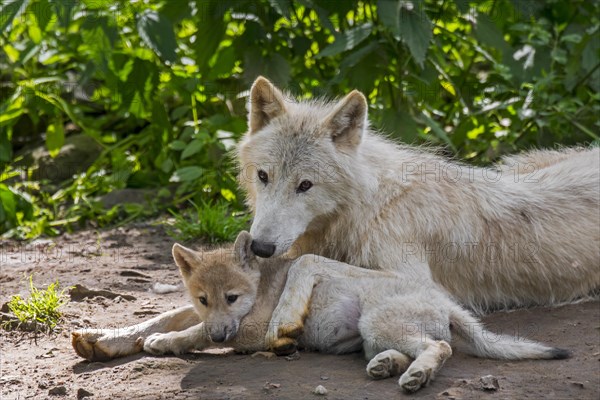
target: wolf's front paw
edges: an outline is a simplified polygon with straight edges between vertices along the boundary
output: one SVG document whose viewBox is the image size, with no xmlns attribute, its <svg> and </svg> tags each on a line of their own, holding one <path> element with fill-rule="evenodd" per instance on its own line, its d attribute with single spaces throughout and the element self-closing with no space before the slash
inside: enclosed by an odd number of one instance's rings
<svg viewBox="0 0 600 400">
<path fill-rule="evenodd" d="M 409 393 L 415 392 L 421 388 L 426 386 L 429 382 L 432 375 L 432 368 L 425 368 L 418 366 L 412 366 L 400 377 L 399 384 L 402 389 Z"/>
<path fill-rule="evenodd" d="M 106 329 L 106 330 L 93 329 L 89 330 L 72 331 L 72 345 L 76 353 L 81 357 L 91 361 L 104 361 L 141 352 L 143 345 L 143 338 L 139 337 L 120 336 L 117 330 Z"/>
<path fill-rule="evenodd" d="M 154 355 L 160 355 L 172 353 L 176 355 L 184 353 L 190 350 L 180 341 L 178 337 L 170 333 L 154 333 L 144 340 L 143 350 Z"/>
<path fill-rule="evenodd" d="M 374 379 L 382 379 L 397 375 L 405 370 L 411 362 L 411 359 L 406 355 L 395 350 L 387 350 L 378 354 L 370 360 L 366 369 L 369 376 Z"/>
</svg>

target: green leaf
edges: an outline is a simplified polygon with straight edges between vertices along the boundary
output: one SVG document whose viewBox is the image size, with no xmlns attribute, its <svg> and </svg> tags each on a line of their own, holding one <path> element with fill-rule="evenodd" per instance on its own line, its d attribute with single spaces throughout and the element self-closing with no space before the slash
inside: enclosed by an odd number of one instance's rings
<svg viewBox="0 0 600 400">
<path fill-rule="evenodd" d="M 45 31 L 54 14 L 51 10 L 52 10 L 48 0 L 39 0 L 32 4 L 30 8 L 34 16 L 41 31 Z"/>
<path fill-rule="evenodd" d="M 190 166 L 184 167 L 179 169 L 174 172 L 170 179 L 170 182 L 185 182 L 195 180 L 199 178 L 204 174 L 204 170 L 200 167 L 196 166 Z"/>
<path fill-rule="evenodd" d="M 218 48 L 226 29 L 226 25 L 223 21 L 222 18 L 207 18 L 200 21 L 197 27 L 196 37 L 197 37 L 194 50 L 195 56 L 194 58 L 201 71 L 206 70 L 209 61 L 215 53 Z"/>
<path fill-rule="evenodd" d="M 418 63 L 422 68 L 429 45 L 433 35 L 433 27 L 432 23 L 422 7 L 422 1 L 388 0 L 379 0 L 378 5 L 378 13 L 382 22 L 392 33 L 397 40 L 402 40 L 408 47 L 417 64 Z"/>
<path fill-rule="evenodd" d="M 582 36 L 579 34 L 573 33 L 575 34 L 568 34 L 561 37 L 560 40 L 562 42 L 576 43 L 580 43 L 582 39 Z"/>
<path fill-rule="evenodd" d="M 398 14 L 399 0 L 379 0 L 377 4 L 377 13 L 381 22 L 384 26 L 390 30 L 394 37 L 398 40 L 400 40 L 400 35 L 398 21 Z"/>
<path fill-rule="evenodd" d="M 228 46 L 220 50 L 214 64 L 210 69 L 208 77 L 210 79 L 215 79 L 223 75 L 227 75 L 231 73 L 235 65 L 237 58 L 234 46 Z"/>
<path fill-rule="evenodd" d="M 114 3 L 114 0 L 82 0 L 87 9 L 94 10 L 105 9 L 107 8 Z"/>
<path fill-rule="evenodd" d="M 476 37 L 480 42 L 489 46 L 500 50 L 504 50 L 507 46 L 502 33 L 493 20 L 487 15 L 482 13 L 477 16 L 477 21 L 474 32 Z"/>
<path fill-rule="evenodd" d="M 5 163 L 10 161 L 12 157 L 12 146 L 11 142 L 9 138 L 9 133 L 10 129 L 7 129 L 3 126 L 0 130 L 0 163 Z"/>
<path fill-rule="evenodd" d="M 72 13 L 76 3 L 72 1 L 58 0 L 51 0 L 53 5 L 56 10 L 56 15 L 58 19 L 61 26 L 66 28 L 70 25 L 72 17 Z M 48 12 L 48 10 L 45 11 Z"/>
<path fill-rule="evenodd" d="M 56 157 L 64 144 L 64 129 L 62 119 L 59 118 L 54 122 L 47 127 L 46 136 L 46 146 L 49 152 L 51 157 Z"/>
<path fill-rule="evenodd" d="M 138 17 L 137 26 L 139 35 L 145 44 L 149 47 L 164 61 L 171 63 L 175 62 L 177 58 L 176 52 L 177 44 L 172 24 L 166 17 L 152 10 L 146 10 Z"/>
<path fill-rule="evenodd" d="M 180 151 L 186 148 L 187 146 L 188 145 L 184 142 L 179 140 L 173 140 L 169 145 L 170 148 L 177 151 Z"/>
<path fill-rule="evenodd" d="M 4 184 L 0 184 L 0 209 L 3 215 L 0 215 L 0 224 L 6 220 L 15 220 L 16 208 L 16 204 L 15 197 L 12 191 Z"/>
<path fill-rule="evenodd" d="M 9 30 L 12 24 L 13 20 L 23 13 L 25 10 L 29 1 L 27 0 L 7 0 L 2 2 L 2 6 L 0 8 L 0 31 L 3 32 Z"/>
<path fill-rule="evenodd" d="M 188 144 L 184 150 L 181 155 L 181 160 L 183 160 L 199 152 L 202 148 L 204 144 L 203 141 L 195 139 L 196 140 L 193 140 Z"/>
<path fill-rule="evenodd" d="M 367 38 L 371 33 L 373 26 L 371 23 L 367 23 L 347 31 L 337 36 L 334 42 L 318 53 L 315 58 L 321 58 L 335 55 L 354 48 Z"/>
<path fill-rule="evenodd" d="M 551 57 L 557 62 L 560 64 L 566 64 L 568 60 L 567 59 L 567 53 L 564 49 L 558 48 L 554 48 L 551 53 Z"/>
</svg>

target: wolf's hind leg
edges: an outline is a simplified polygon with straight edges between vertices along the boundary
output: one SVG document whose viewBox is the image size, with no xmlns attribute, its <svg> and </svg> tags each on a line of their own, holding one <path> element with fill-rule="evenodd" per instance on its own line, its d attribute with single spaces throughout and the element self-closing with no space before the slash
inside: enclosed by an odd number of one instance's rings
<svg viewBox="0 0 600 400">
<path fill-rule="evenodd" d="M 145 338 L 155 333 L 184 330 L 201 322 L 192 305 L 167 312 L 139 324 L 123 328 L 101 329 L 84 329 L 72 332 L 72 346 L 78 355 L 90 361 L 104 361 L 141 352 L 143 348 Z"/>
<path fill-rule="evenodd" d="M 372 358 L 368 364 L 366 369 L 369 376 L 374 379 L 382 379 L 398 375 L 404 372 L 408 368 L 412 361 L 412 359 L 406 355 L 394 349 L 390 349 L 379 353 Z"/>
</svg>

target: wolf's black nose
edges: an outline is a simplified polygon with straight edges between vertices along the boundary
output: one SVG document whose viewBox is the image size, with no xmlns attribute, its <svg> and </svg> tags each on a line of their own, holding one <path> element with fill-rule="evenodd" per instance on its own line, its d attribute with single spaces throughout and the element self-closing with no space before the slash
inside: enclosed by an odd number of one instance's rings
<svg viewBox="0 0 600 400">
<path fill-rule="evenodd" d="M 253 253 L 260 257 L 267 258 L 271 257 L 274 254 L 276 247 L 274 244 L 260 242 L 255 240 L 253 240 L 251 244 L 251 249 Z"/>
</svg>

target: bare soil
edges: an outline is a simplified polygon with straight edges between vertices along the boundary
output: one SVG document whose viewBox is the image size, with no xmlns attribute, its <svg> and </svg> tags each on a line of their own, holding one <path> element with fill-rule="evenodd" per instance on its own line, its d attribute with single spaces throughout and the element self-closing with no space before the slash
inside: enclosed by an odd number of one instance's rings
<svg viewBox="0 0 600 400">
<path fill-rule="evenodd" d="M 0 398 L 5 399 L 81 398 L 102 399 L 307 399 L 323 397 L 329 399 L 452 398 L 513 399 L 600 399 L 600 301 L 595 301 L 552 308 L 542 308 L 495 313 L 483 319 L 494 332 L 515 334 L 572 350 L 573 357 L 566 360 L 509 362 L 474 358 L 457 352 L 446 364 L 430 386 L 411 396 L 402 395 L 395 379 L 372 381 L 365 374 L 366 362 L 360 354 L 334 356 L 315 353 L 300 353 L 299 359 L 289 361 L 284 358 L 268 359 L 224 351 L 199 352 L 179 357 L 154 357 L 143 354 L 103 363 L 90 363 L 79 358 L 71 348 L 70 331 L 84 327 L 120 327 L 137 323 L 154 315 L 186 304 L 187 299 L 183 289 L 167 294 L 158 294 L 149 290 L 156 283 L 179 285 L 178 272 L 169 255 L 173 241 L 158 226 L 139 224 L 123 228 L 101 231 L 85 231 L 48 240 L 40 240 L 26 245 L 15 242 L 4 242 L 0 247 L 0 304 L 6 303 L 13 294 L 29 295 L 24 277 L 34 273 L 34 283 L 41 288 L 58 279 L 62 286 L 82 285 L 90 289 L 107 290 L 116 294 L 132 295 L 135 299 L 96 297 L 71 302 L 63 308 L 65 317 L 57 332 L 49 335 L 0 330 Z M 318 384 L 328 389 L 324 397 L 312 393 Z"/>
</svg>

